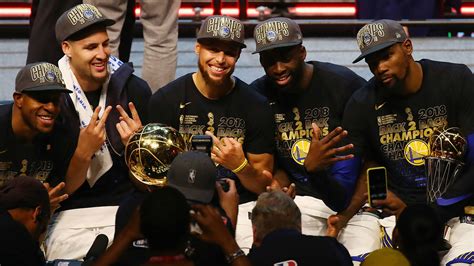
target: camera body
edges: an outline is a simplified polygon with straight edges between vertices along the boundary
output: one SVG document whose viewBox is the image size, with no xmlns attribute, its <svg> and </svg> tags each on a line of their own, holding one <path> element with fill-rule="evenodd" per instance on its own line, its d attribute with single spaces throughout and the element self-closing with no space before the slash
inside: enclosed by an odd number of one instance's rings
<svg viewBox="0 0 474 266">
<path fill-rule="evenodd" d="M 211 136 L 205 135 L 194 135 L 191 139 L 191 148 L 192 150 L 196 150 L 201 152 L 205 152 L 209 157 L 211 154 L 211 153 L 213 142 Z"/>
</svg>

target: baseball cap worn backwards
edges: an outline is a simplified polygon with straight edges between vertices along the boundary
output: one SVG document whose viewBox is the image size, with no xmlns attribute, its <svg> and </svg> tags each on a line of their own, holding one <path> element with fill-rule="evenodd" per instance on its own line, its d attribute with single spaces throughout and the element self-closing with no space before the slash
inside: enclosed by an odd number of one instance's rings
<svg viewBox="0 0 474 266">
<path fill-rule="evenodd" d="M 262 52 L 263 51 L 276 48 L 292 46 L 297 45 L 302 43 L 303 39 L 302 33 L 300 28 L 298 24 L 292 20 L 287 18 L 281 17 L 272 18 L 262 22 L 257 25 L 254 30 L 254 38 L 256 46 L 256 49 L 253 54 Z"/>
<path fill-rule="evenodd" d="M 245 48 L 246 46 L 244 42 L 244 26 L 242 22 L 234 18 L 220 15 L 207 17 L 202 23 L 199 31 L 197 34 L 197 41 L 209 39 L 212 40 L 214 39 L 233 42 L 241 47 L 241 48 Z"/>
<path fill-rule="evenodd" d="M 198 151 L 188 151 L 178 155 L 173 161 L 168 172 L 167 177 L 168 185 L 177 189 L 189 200 L 201 203 L 210 203 L 214 195 L 216 178 L 217 178 L 217 169 L 211 158 L 206 153 Z"/>
<path fill-rule="evenodd" d="M 115 23 L 115 21 L 110 19 L 105 18 L 103 14 L 94 6 L 89 4 L 79 4 L 65 12 L 60 16 L 56 23 L 55 27 L 56 37 L 59 42 L 66 40 L 74 34 L 83 30 L 84 29 L 97 24 L 102 23 L 106 26 L 109 26 Z"/>
<path fill-rule="evenodd" d="M 44 62 L 37 63 L 32 63 L 27 65 L 21 69 L 18 73 L 16 77 L 15 87 L 15 91 L 19 93 L 27 92 L 50 91 L 57 91 L 71 93 L 71 91 L 66 88 L 62 76 L 61 72 L 58 67 L 52 64 Z"/>
<path fill-rule="evenodd" d="M 361 54 L 352 62 L 355 63 L 361 60 L 371 54 L 381 50 L 385 48 L 389 47 L 394 44 L 404 42 L 408 38 L 401 24 L 397 22 L 392 20 L 385 19 L 375 21 L 366 25 L 359 30 L 357 34 L 357 42 L 361 52 Z"/>
</svg>

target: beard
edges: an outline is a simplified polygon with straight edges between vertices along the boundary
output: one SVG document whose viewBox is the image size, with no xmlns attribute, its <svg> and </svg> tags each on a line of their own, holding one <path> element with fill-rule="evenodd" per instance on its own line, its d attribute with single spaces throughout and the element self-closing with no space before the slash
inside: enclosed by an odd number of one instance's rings
<svg viewBox="0 0 474 266">
<path fill-rule="evenodd" d="M 386 98 L 388 98 L 394 96 L 399 96 L 403 94 L 404 88 L 404 84 L 403 80 L 396 78 L 398 77 L 393 77 L 394 82 L 393 85 L 388 86 L 384 85 L 381 81 L 378 81 L 379 85 L 379 86 L 383 88 L 382 92 L 382 96 Z"/>
<path fill-rule="evenodd" d="M 273 85 L 277 87 L 279 92 L 284 93 L 296 93 L 300 91 L 299 84 L 303 76 L 304 66 L 304 62 L 298 64 L 295 69 L 291 70 L 289 74 L 291 78 L 290 82 L 284 86 L 279 86 L 275 81 Z"/>
<path fill-rule="evenodd" d="M 198 61 L 198 66 L 201 73 L 205 82 L 208 86 L 212 88 L 225 86 L 229 84 L 231 84 L 232 81 L 231 78 L 230 78 L 234 71 L 234 69 L 231 69 L 222 79 L 216 80 L 212 79 L 209 74 L 205 69 L 204 65 L 202 64 Z"/>
</svg>

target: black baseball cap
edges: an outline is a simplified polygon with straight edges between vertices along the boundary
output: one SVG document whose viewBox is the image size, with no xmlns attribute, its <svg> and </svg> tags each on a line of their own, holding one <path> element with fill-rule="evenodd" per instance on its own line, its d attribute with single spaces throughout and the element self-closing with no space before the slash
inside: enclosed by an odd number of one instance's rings
<svg viewBox="0 0 474 266">
<path fill-rule="evenodd" d="M 396 43 L 400 43 L 405 41 L 408 38 L 405 31 L 402 26 L 402 25 L 395 21 L 386 19 L 375 21 L 366 25 L 359 30 L 357 34 L 357 42 L 361 52 L 361 54 L 352 62 L 355 63 L 361 60 L 371 54 L 391 46 Z"/>
<path fill-rule="evenodd" d="M 245 48 L 244 37 L 245 32 L 243 23 L 239 20 L 234 18 L 222 15 L 208 16 L 202 23 L 198 33 L 197 34 L 197 38 L 198 42 L 204 40 L 218 40 L 229 41 L 236 44 L 242 48 Z"/>
<path fill-rule="evenodd" d="M 95 6 L 88 4 L 79 4 L 68 10 L 61 15 L 57 21 L 55 27 L 56 37 L 59 43 L 66 40 L 71 36 L 76 33 L 81 31 L 93 25 L 99 24 L 100 23 L 105 25 L 103 26 L 108 26 L 112 25 L 116 22 L 111 19 L 105 18 L 103 14 Z"/>
<path fill-rule="evenodd" d="M 62 76 L 61 72 L 58 67 L 52 64 L 45 62 L 35 63 L 29 64 L 22 68 L 18 73 L 16 77 L 15 86 L 15 91 L 19 93 L 28 92 L 51 91 L 58 91 L 62 92 L 71 93 L 72 91 L 68 90 L 65 86 Z"/>
<path fill-rule="evenodd" d="M 276 48 L 292 46 L 301 44 L 303 40 L 303 36 L 300 28 L 298 24 L 294 21 L 288 18 L 280 17 L 275 18 L 271 18 L 260 23 L 255 27 L 254 32 L 254 38 L 256 46 L 256 49 L 253 54 L 262 52 L 263 51 Z"/>
<path fill-rule="evenodd" d="M 38 180 L 32 177 L 26 176 L 19 176 L 9 180 L 0 187 L 0 208 L 7 210 L 19 208 L 35 208 L 40 205 L 48 216 L 50 212 L 50 207 L 49 196 L 47 191 L 43 184 Z"/>
<path fill-rule="evenodd" d="M 215 189 L 215 184 L 217 176 L 217 169 L 214 163 L 206 153 L 198 151 L 188 151 L 178 155 L 173 161 L 168 171 L 167 178 L 168 185 L 177 189 L 189 200 L 201 203 L 210 203 L 214 195 Z"/>
</svg>

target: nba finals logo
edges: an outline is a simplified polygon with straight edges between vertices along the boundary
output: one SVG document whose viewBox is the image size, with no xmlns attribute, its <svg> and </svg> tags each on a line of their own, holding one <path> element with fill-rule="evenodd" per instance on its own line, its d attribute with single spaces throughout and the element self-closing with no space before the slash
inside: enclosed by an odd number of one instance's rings
<svg viewBox="0 0 474 266">
<path fill-rule="evenodd" d="M 76 25 L 78 23 L 83 24 L 87 22 L 85 21 L 91 20 L 95 18 L 100 18 L 103 16 L 102 15 L 97 8 L 91 5 L 83 4 L 77 6 L 70 11 L 67 16 L 69 20 L 72 25 Z"/>
<path fill-rule="evenodd" d="M 62 79 L 61 73 L 57 67 L 51 64 L 47 63 L 42 63 L 31 67 L 30 72 L 32 80 L 33 81 L 37 81 L 38 79 L 40 83 L 58 81 L 56 82 L 64 83 Z"/>
<path fill-rule="evenodd" d="M 213 36 L 220 36 L 221 38 L 238 39 L 240 38 L 242 27 L 241 23 L 231 18 L 225 17 L 214 17 L 209 19 L 207 23 L 206 30 L 208 33 L 212 33 Z"/>
<path fill-rule="evenodd" d="M 257 28 L 255 30 L 255 38 L 257 43 L 261 43 L 265 44 L 268 42 L 273 42 L 278 40 L 282 41 L 284 37 L 288 37 L 289 35 L 289 29 L 288 31 L 289 26 L 287 22 L 281 21 L 270 21 L 261 25 Z"/>
<path fill-rule="evenodd" d="M 359 31 L 357 35 L 357 39 L 358 45 L 360 49 L 363 49 L 369 46 L 373 43 L 377 43 L 380 39 L 377 39 L 385 36 L 384 28 L 383 24 L 379 23 L 374 23 L 376 24 L 370 24 L 366 25 Z"/>
</svg>

